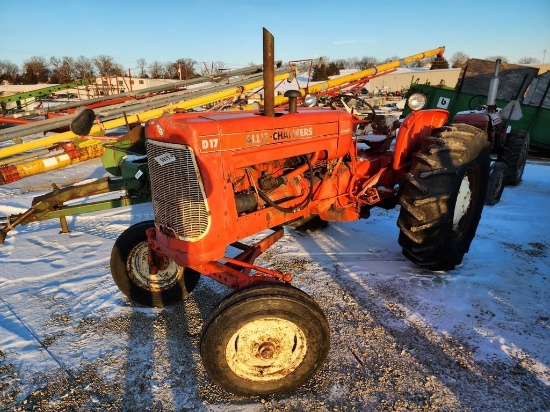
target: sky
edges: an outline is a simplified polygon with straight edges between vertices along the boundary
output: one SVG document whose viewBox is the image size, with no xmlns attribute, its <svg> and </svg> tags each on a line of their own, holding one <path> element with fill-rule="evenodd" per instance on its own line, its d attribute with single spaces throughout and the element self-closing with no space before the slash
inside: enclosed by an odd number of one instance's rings
<svg viewBox="0 0 550 412">
<path fill-rule="evenodd" d="M 513 63 L 526 56 L 548 63 L 550 59 L 550 0 L 503 0 L 496 2 L 461 0 L 438 1 L 418 0 L 370 1 L 362 0 L 270 1 L 238 0 L 166 0 L 161 3 L 139 0 L 106 1 L 58 0 L 47 2 L 40 0 L 0 0 L 0 18 L 2 29 L 0 40 L 0 60 L 7 60 L 20 66 L 33 56 L 51 57 L 110 56 L 125 69 L 135 69 L 139 58 L 144 58 L 148 64 L 157 61 L 164 63 L 183 58 L 193 59 L 201 65 L 222 62 L 229 68 L 238 68 L 262 62 L 262 27 L 268 29 L 275 37 L 275 58 L 284 62 L 324 56 L 334 60 L 368 56 L 381 60 L 392 56 L 405 57 L 445 45 L 447 59 L 459 50 L 472 58 L 503 56 Z"/>
</svg>

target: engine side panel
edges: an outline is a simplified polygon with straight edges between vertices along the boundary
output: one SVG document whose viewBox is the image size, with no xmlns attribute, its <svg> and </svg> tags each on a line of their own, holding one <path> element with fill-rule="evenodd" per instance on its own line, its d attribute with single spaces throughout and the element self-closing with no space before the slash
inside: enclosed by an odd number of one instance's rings
<svg viewBox="0 0 550 412">
<path fill-rule="evenodd" d="M 312 184 L 311 178 L 304 177 L 304 173 L 311 175 L 309 166 L 305 164 L 288 174 L 288 182 L 272 190 L 271 195 L 281 200 L 281 209 L 260 202 L 256 210 L 239 213 L 236 203 L 236 189 L 257 197 L 257 176 L 268 173 L 283 159 L 309 157 L 314 166 L 317 161 L 326 162 L 348 155 L 353 148 L 352 132 L 354 117 L 342 111 L 315 110 L 296 114 L 278 114 L 274 117 L 265 117 L 255 113 L 224 113 L 187 117 L 183 114 L 163 117 L 147 122 L 145 130 L 152 183 L 152 192 L 158 241 L 167 247 L 167 254 L 183 267 L 223 258 L 226 246 L 245 237 L 308 215 L 319 201 L 311 196 L 310 189 L 320 186 L 319 178 Z M 342 183 L 325 186 L 323 196 L 336 200 L 346 188 Z M 172 167 L 179 163 L 187 165 L 187 172 Z M 328 209 L 330 201 L 325 198 L 321 209 Z M 245 180 L 247 184 L 236 184 L 237 179 Z M 307 207 L 297 208 L 305 203 Z"/>
</svg>

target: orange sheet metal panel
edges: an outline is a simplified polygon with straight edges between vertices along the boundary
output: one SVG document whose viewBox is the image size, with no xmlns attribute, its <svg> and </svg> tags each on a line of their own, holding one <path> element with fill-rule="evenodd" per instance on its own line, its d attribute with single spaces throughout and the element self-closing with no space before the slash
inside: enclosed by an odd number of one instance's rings
<svg viewBox="0 0 550 412">
<path fill-rule="evenodd" d="M 209 231 L 197 242 L 182 241 L 157 233 L 157 239 L 161 244 L 170 245 L 168 253 L 179 265 L 192 267 L 196 263 L 222 259 L 227 245 L 270 227 L 279 225 L 293 218 L 300 218 L 308 213 L 307 209 L 288 212 L 269 207 L 238 216 L 233 181 L 236 170 L 253 167 L 262 163 L 304 155 L 323 154 L 322 159 L 335 159 L 346 155 L 352 148 L 352 131 L 355 117 L 342 110 L 304 109 L 298 114 L 279 112 L 273 117 L 266 117 L 254 112 L 228 112 L 189 117 L 184 114 L 157 118 L 146 123 L 145 132 L 147 139 L 190 147 L 194 153 L 209 207 L 211 222 Z M 281 205 L 291 208 L 305 199 L 309 191 L 310 183 L 302 180 L 303 196 Z M 340 184 L 333 184 L 335 188 L 346 189 Z M 307 206 L 315 207 L 315 199 Z"/>
</svg>

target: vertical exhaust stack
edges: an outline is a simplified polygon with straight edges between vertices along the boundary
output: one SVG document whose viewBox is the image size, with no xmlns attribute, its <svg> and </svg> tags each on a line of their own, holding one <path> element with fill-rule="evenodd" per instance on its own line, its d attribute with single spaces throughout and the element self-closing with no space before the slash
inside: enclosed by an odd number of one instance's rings
<svg viewBox="0 0 550 412">
<path fill-rule="evenodd" d="M 274 62 L 274 37 L 267 29 L 263 28 L 263 70 L 264 92 L 264 116 L 275 117 L 275 101 Z"/>
<path fill-rule="evenodd" d="M 501 59 L 497 59 L 495 63 L 495 69 L 493 77 L 491 78 L 487 98 L 487 106 L 489 112 L 494 112 L 496 109 L 496 97 L 498 89 L 499 79 L 498 75 L 501 62 Z"/>
</svg>

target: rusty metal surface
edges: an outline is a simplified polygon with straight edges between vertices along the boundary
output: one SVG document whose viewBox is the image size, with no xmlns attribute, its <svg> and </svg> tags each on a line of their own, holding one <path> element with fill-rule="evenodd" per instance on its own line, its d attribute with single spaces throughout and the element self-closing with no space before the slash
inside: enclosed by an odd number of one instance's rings
<svg viewBox="0 0 550 412">
<path fill-rule="evenodd" d="M 6 235 L 18 225 L 24 225 L 31 222 L 44 220 L 77 214 L 96 211 L 138 203 L 142 203 L 149 200 L 147 198 L 139 199 L 131 199 L 126 196 L 116 199 L 77 205 L 65 206 L 64 203 L 71 200 L 82 199 L 90 196 L 123 190 L 135 189 L 139 188 L 140 182 L 135 179 L 114 179 L 105 177 L 85 184 L 80 184 L 59 188 L 54 185 L 54 191 L 34 198 L 31 206 L 28 210 L 21 214 L 4 217 L 0 217 L 0 244 L 4 242 Z M 61 221 L 63 230 L 63 222 Z"/>
<path fill-rule="evenodd" d="M 270 117 L 274 117 L 275 113 L 275 105 L 274 98 L 275 94 L 274 89 L 275 89 L 274 82 L 274 37 L 265 27 L 263 30 L 263 56 L 264 78 L 264 115 Z"/>
</svg>

